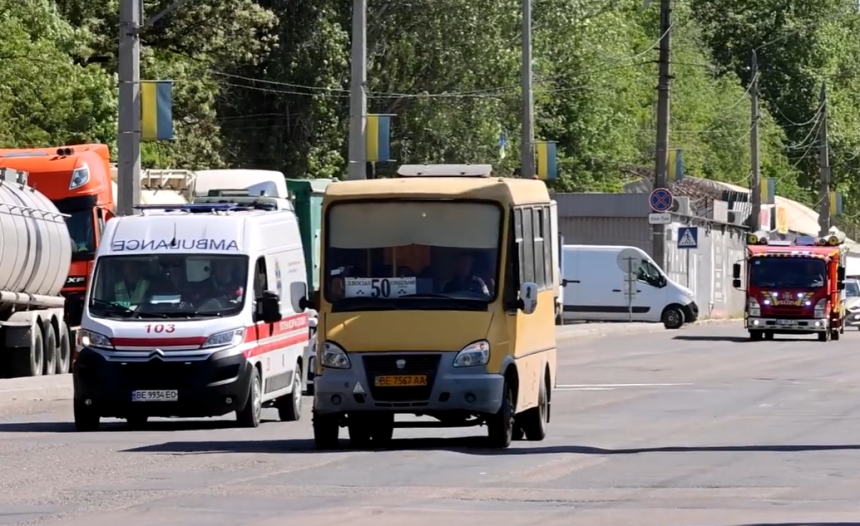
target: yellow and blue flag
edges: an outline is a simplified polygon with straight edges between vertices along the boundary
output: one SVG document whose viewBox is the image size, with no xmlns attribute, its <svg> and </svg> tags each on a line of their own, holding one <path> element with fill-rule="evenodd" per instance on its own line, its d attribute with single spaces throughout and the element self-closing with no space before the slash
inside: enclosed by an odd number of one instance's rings
<svg viewBox="0 0 860 526">
<path fill-rule="evenodd" d="M 554 180 L 557 176 L 557 156 L 556 143 L 548 141 L 539 141 L 535 143 L 538 177 L 543 180 Z"/>
<path fill-rule="evenodd" d="M 390 151 L 390 115 L 368 114 L 366 121 L 366 161 L 371 163 L 376 162 L 386 162 L 391 160 Z"/>
<path fill-rule="evenodd" d="M 146 142 L 165 141 L 173 140 L 172 103 L 172 81 L 141 81 L 140 99 L 141 105 L 141 140 Z"/>
</svg>

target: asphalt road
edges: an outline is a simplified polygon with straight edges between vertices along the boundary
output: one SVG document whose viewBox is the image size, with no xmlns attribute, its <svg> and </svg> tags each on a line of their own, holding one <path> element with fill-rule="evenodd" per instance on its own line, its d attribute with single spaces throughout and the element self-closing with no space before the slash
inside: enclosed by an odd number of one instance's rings
<svg viewBox="0 0 860 526">
<path fill-rule="evenodd" d="M 34 402 L 0 406 L 0 525 L 32 523 L 96 526 L 279 526 L 309 522 L 317 526 L 438 526 L 521 526 L 628 525 L 635 526 L 791 524 L 860 524 L 860 332 L 850 332 L 841 342 L 820 343 L 809 338 L 750 343 L 736 324 L 643 334 L 616 335 L 586 339 L 562 348 L 559 387 L 553 397 L 553 418 L 545 442 L 519 442 L 504 453 L 482 448 L 483 430 L 396 430 L 394 450 L 313 452 L 309 416 L 294 424 L 270 422 L 255 430 L 232 429 L 229 421 L 157 421 L 147 431 L 128 431 L 120 421 L 109 423 L 105 432 L 85 434 L 72 432 L 70 402 Z"/>
</svg>

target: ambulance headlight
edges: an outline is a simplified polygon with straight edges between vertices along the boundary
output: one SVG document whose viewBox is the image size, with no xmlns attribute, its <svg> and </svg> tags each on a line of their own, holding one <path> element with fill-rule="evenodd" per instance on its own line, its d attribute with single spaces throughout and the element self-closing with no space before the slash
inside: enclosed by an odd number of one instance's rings
<svg viewBox="0 0 860 526">
<path fill-rule="evenodd" d="M 83 329 L 78 332 L 78 347 L 83 347 L 107 349 L 113 349 L 114 347 L 111 341 L 108 337 L 98 333 Z"/>
<path fill-rule="evenodd" d="M 245 333 L 245 328 L 236 329 L 215 334 L 207 338 L 202 347 L 205 348 L 232 346 L 237 345 L 244 341 Z"/>
<path fill-rule="evenodd" d="M 323 367 L 335 369 L 351 369 L 351 363 L 344 349 L 335 343 L 329 341 L 325 341 L 322 346 L 322 356 L 320 357 L 320 361 Z"/>
<path fill-rule="evenodd" d="M 480 340 L 472 343 L 463 348 L 456 356 L 453 362 L 453 367 L 468 367 L 483 366 L 488 363 L 490 355 L 490 347 L 488 342 L 484 340 Z"/>
</svg>

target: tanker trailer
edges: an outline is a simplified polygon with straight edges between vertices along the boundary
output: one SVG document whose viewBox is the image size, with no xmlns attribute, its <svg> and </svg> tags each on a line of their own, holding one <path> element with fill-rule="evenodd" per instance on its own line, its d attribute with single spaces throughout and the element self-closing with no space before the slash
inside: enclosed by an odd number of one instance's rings
<svg viewBox="0 0 860 526">
<path fill-rule="evenodd" d="M 71 336 L 64 321 L 64 299 L 60 292 L 66 281 L 71 261 L 72 241 L 63 216 L 49 199 L 31 187 L 26 186 L 26 173 L 0 169 L 0 377 L 14 377 L 48 375 L 68 370 L 71 357 Z"/>
</svg>

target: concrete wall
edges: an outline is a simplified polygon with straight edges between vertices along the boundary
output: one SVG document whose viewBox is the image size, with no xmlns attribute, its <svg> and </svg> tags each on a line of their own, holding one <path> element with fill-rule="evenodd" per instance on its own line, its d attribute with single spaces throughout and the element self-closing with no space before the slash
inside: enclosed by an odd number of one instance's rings
<svg viewBox="0 0 860 526">
<path fill-rule="evenodd" d="M 686 217 L 675 214 L 673 223 L 667 227 L 667 248 L 666 261 L 658 262 L 671 279 L 693 290 L 703 317 L 726 317 L 742 315 L 745 295 L 732 287 L 732 265 L 744 257 L 746 228 L 711 221 L 707 219 Z M 558 202 L 560 231 L 566 244 L 615 245 L 628 245 L 640 248 L 652 256 L 652 232 L 647 218 L 650 211 L 647 194 L 554 194 L 553 198 Z M 684 226 L 695 226 L 699 229 L 697 249 L 678 249 L 678 229 Z"/>
</svg>

